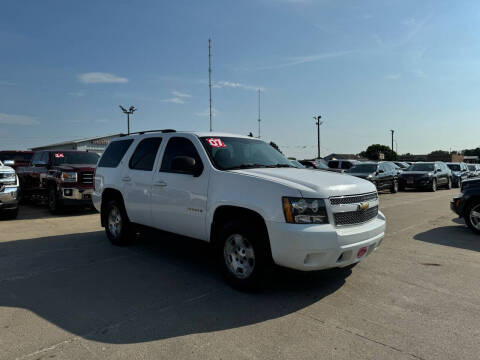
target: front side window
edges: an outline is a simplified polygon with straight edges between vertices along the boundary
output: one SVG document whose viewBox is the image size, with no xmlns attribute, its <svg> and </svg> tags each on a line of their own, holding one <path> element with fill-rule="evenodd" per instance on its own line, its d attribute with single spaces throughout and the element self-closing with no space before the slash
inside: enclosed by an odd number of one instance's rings
<svg viewBox="0 0 480 360">
<path fill-rule="evenodd" d="M 343 161 L 341 164 L 341 168 L 344 169 L 350 169 L 352 167 L 352 163 L 347 161 Z"/>
<path fill-rule="evenodd" d="M 461 169 L 460 164 L 449 164 L 447 165 L 451 171 L 460 171 Z"/>
<path fill-rule="evenodd" d="M 145 171 L 152 171 L 157 153 L 162 140 L 162 138 L 158 137 L 143 139 L 138 145 L 130 160 L 129 165 L 130 169 L 140 170 Z"/>
<path fill-rule="evenodd" d="M 103 154 L 97 167 L 113 168 L 117 167 L 133 141 L 133 139 L 128 139 L 124 140 L 115 141 L 111 142 Z"/>
<path fill-rule="evenodd" d="M 162 162 L 160 171 L 165 172 L 172 172 L 176 173 L 177 171 L 173 170 L 172 163 L 175 157 L 183 156 L 188 157 L 195 159 L 195 163 L 199 166 L 203 166 L 199 155 L 193 143 L 189 139 L 181 137 L 172 137 L 168 142 L 164 154 Z"/>
<path fill-rule="evenodd" d="M 331 168 L 338 168 L 339 164 L 339 161 L 329 161 L 328 163 L 328 167 Z"/>
<path fill-rule="evenodd" d="M 284 155 L 270 145 L 263 141 L 257 139 L 249 138 L 223 137 L 219 138 L 215 137 L 204 137 L 200 139 L 215 167 L 221 170 L 228 170 L 252 168 L 294 167 Z"/>
<path fill-rule="evenodd" d="M 373 173 L 377 171 L 377 164 L 360 164 L 353 167 L 346 171 L 346 173 Z"/>
<path fill-rule="evenodd" d="M 53 161 L 54 165 L 71 164 L 96 165 L 99 158 L 98 154 L 90 152 L 64 152 L 60 150 L 53 152 Z"/>
</svg>

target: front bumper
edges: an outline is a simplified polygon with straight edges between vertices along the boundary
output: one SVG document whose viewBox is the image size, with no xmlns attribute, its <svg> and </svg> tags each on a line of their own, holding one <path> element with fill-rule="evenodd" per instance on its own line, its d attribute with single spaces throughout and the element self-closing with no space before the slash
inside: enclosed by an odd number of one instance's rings
<svg viewBox="0 0 480 360">
<path fill-rule="evenodd" d="M 64 187 L 59 189 L 59 196 L 64 203 L 70 203 L 74 204 L 78 203 L 83 204 L 90 204 L 92 201 L 91 197 L 93 192 L 93 189 L 74 188 Z"/>
<path fill-rule="evenodd" d="M 278 265 L 304 271 L 308 271 L 347 266 L 361 261 L 379 246 L 385 234 L 386 222 L 384 215 L 379 211 L 377 218 L 364 224 L 344 227 L 336 227 L 330 224 L 318 225 L 306 225 L 272 222 L 267 223 L 273 260 Z M 358 258 L 357 254 L 364 246 L 367 250 L 366 254 Z"/>
<path fill-rule="evenodd" d="M 3 189 L 0 193 L 0 211 L 9 210 L 14 210 L 18 208 L 18 204 L 17 195 L 18 187 L 16 186 L 10 186 L 3 188 Z"/>
<path fill-rule="evenodd" d="M 416 179 L 413 180 L 413 183 L 409 183 L 406 178 L 399 178 L 399 185 L 406 188 L 424 188 L 428 187 L 432 185 L 433 178 L 427 177 L 426 178 L 422 178 Z"/>
<path fill-rule="evenodd" d="M 464 202 L 465 204 L 463 197 L 461 196 L 451 199 L 453 200 L 450 202 L 450 206 L 451 210 L 461 217 L 463 216 Z"/>
</svg>

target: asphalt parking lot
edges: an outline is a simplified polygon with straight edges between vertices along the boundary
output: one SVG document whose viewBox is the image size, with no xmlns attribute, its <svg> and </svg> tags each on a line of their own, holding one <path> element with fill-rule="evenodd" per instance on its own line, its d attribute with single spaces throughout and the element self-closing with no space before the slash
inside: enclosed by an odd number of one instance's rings
<svg viewBox="0 0 480 360">
<path fill-rule="evenodd" d="M 23 207 L 17 221 L 0 221 L 0 359 L 157 359 L 161 358 L 226 359 L 477 359 L 480 352 L 480 238 L 469 231 L 449 209 L 449 201 L 458 190 L 381 194 L 380 207 L 388 219 L 387 235 L 378 251 L 350 272 L 334 271 L 306 273 L 278 271 L 266 291 L 258 294 L 243 294 L 227 287 L 217 272 L 205 245 L 195 241 L 155 232 L 145 234 L 131 247 L 121 248 L 110 246 L 99 224 L 98 214 L 91 211 L 72 212 L 61 216 L 51 216 L 45 209 L 33 206 Z"/>
</svg>

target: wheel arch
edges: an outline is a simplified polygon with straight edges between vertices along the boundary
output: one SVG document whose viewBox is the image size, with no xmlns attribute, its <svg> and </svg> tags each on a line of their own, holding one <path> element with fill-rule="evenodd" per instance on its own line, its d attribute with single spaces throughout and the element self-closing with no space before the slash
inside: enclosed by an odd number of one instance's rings
<svg viewBox="0 0 480 360">
<path fill-rule="evenodd" d="M 105 188 L 102 193 L 101 208 L 100 216 L 101 218 L 101 225 L 105 227 L 105 220 L 106 222 L 105 215 L 105 209 L 109 201 L 113 200 L 117 200 L 121 202 L 122 205 L 126 210 L 122 193 L 118 190 L 113 188 Z M 128 213 L 127 216 L 128 218 Z"/>
</svg>

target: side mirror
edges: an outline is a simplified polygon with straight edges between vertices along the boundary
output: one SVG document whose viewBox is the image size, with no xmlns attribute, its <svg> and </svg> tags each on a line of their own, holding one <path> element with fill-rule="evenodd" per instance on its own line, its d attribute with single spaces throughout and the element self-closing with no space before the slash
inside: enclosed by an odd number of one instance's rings
<svg viewBox="0 0 480 360">
<path fill-rule="evenodd" d="M 379 174 L 384 173 L 384 170 L 382 169 L 378 169 L 380 170 L 377 170 L 378 175 Z"/>
<path fill-rule="evenodd" d="M 38 167 L 46 167 L 48 164 L 44 161 L 37 161 L 33 163 L 33 166 Z"/>
<path fill-rule="evenodd" d="M 203 170 L 202 167 L 197 164 L 195 159 L 191 157 L 185 156 L 178 156 L 172 159 L 172 170 L 179 173 L 188 174 L 192 175 L 195 177 L 199 177 Z"/>
<path fill-rule="evenodd" d="M 7 166 L 11 166 L 15 164 L 15 161 L 13 160 L 6 160 L 2 163 Z"/>
<path fill-rule="evenodd" d="M 441 169 L 436 169 L 435 171 L 436 173 L 441 172 Z"/>
</svg>

